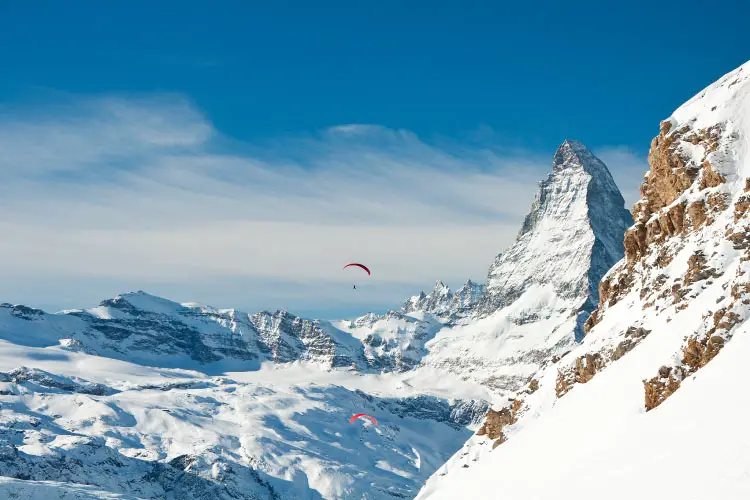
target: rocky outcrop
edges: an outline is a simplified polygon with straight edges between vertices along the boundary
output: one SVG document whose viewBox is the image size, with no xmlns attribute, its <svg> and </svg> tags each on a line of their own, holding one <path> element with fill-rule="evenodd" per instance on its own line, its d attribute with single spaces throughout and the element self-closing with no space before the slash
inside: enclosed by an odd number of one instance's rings
<svg viewBox="0 0 750 500">
<path fill-rule="evenodd" d="M 573 363 L 558 369 L 555 392 L 558 399 L 572 389 L 575 384 L 584 384 L 590 381 L 594 376 L 611 363 L 618 360 L 637 346 L 651 332 L 641 327 L 633 327 L 627 329 L 622 336 L 623 340 L 613 348 L 605 348 L 599 351 L 584 354 L 575 358 Z"/>
<path fill-rule="evenodd" d="M 517 417 L 523 406 L 523 400 L 517 399 L 512 401 L 511 405 L 503 408 L 498 411 L 490 409 L 486 413 L 484 422 L 476 434 L 478 436 L 485 436 L 493 441 L 493 449 L 505 442 L 507 438 L 503 432 L 505 427 L 515 424 L 518 419 Z"/>
<path fill-rule="evenodd" d="M 649 156 L 650 169 L 641 185 L 641 198 L 633 207 L 635 223 L 624 235 L 625 260 L 614 267 L 601 281 L 599 305 L 586 322 L 586 331 L 594 335 L 597 324 L 625 297 L 637 294 L 644 311 L 668 315 L 666 322 L 672 321 L 671 315 L 699 306 L 698 298 L 719 283 L 725 292 L 712 301 L 717 304 L 717 311 L 704 311 L 704 323 L 698 324 L 675 356 L 675 360 L 658 370 L 658 375 L 644 382 L 646 409 L 653 409 L 679 388 L 682 380 L 694 373 L 715 357 L 732 336 L 733 328 L 748 317 L 746 264 L 750 259 L 750 225 L 747 214 L 750 206 L 743 144 L 750 130 L 738 128 L 750 110 L 750 75 L 741 68 L 705 90 L 661 123 L 659 134 L 652 141 Z M 558 378 L 558 397 L 568 391 L 575 378 L 586 379 L 580 372 L 581 359 L 595 355 L 580 356 L 563 367 Z M 732 244 L 729 251 L 722 248 L 722 239 Z M 729 91 L 728 79 L 735 80 L 734 90 Z M 587 370 L 591 363 L 583 363 Z"/>
<path fill-rule="evenodd" d="M 394 311 L 389 311 L 383 315 L 369 313 L 353 321 L 350 326 L 353 330 L 348 330 L 361 339 L 363 347 L 363 353 L 367 368 L 383 372 L 402 372 L 415 368 L 427 353 L 425 344 L 433 338 L 436 333 L 443 325 L 442 321 L 427 315 L 420 317 L 416 315 L 406 314 Z"/>
<path fill-rule="evenodd" d="M 297 317 L 285 311 L 278 311 L 274 313 L 264 312 L 248 316 L 250 322 L 258 333 L 259 341 L 259 347 L 268 353 L 273 361 L 279 363 L 285 363 L 298 360 L 318 362 L 330 367 L 346 367 L 359 364 L 362 360 L 361 346 L 352 347 L 338 342 L 331 333 L 324 330 L 320 322 Z"/>
</svg>

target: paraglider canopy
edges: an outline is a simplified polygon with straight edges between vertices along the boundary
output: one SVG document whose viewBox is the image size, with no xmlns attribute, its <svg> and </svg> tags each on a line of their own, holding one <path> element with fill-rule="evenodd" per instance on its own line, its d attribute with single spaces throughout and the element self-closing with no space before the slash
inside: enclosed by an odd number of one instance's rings
<svg viewBox="0 0 750 500">
<path fill-rule="evenodd" d="M 351 266 L 359 267 L 367 272 L 368 275 L 371 275 L 371 273 L 368 267 L 363 264 L 359 263 L 350 263 L 346 265 L 345 265 L 343 269 L 345 269 Z"/>
<path fill-rule="evenodd" d="M 362 417 L 370 419 L 373 423 L 373 424 L 377 425 L 377 420 L 373 417 L 367 414 L 363 413 L 359 413 L 354 415 L 350 418 L 349 422 L 352 423 L 359 418 L 363 418 Z"/>
</svg>

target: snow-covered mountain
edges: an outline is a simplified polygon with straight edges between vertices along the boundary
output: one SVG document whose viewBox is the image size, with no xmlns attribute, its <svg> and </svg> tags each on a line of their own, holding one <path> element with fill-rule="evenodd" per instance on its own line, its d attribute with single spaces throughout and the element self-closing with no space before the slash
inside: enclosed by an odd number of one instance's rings
<svg viewBox="0 0 750 500">
<path fill-rule="evenodd" d="M 481 316 L 487 316 L 519 299 L 530 288 L 548 288 L 560 299 L 576 302 L 585 297 L 585 301 L 579 305 L 577 336 L 583 337 L 583 323 L 598 302 L 597 287 L 600 279 L 623 255 L 622 233 L 632 224 L 632 217 L 624 207 L 624 201 L 606 166 L 578 141 L 565 140 L 553 157 L 553 172 L 541 182 L 531 210 L 525 219 L 514 244 L 506 251 L 498 255 L 488 272 L 487 291 L 477 309 Z"/>
<path fill-rule="evenodd" d="M 553 172 L 540 184 L 538 193 L 513 245 L 498 256 L 489 269 L 487 283 L 460 319 L 438 332 L 426 346 L 429 352 L 422 360 L 422 364 L 475 381 L 510 396 L 531 382 L 536 372 L 545 364 L 566 353 L 583 334 L 583 324 L 598 302 L 597 286 L 601 275 L 623 256 L 622 233 L 633 222 L 629 212 L 624 209 L 624 201 L 606 166 L 579 142 L 567 140 L 558 149 L 553 158 Z M 447 302 L 447 294 L 439 281 L 434 292 L 408 304 L 425 304 L 422 309 L 430 310 Z"/>
<path fill-rule="evenodd" d="M 600 282 L 598 306 L 586 322 L 584 340 L 558 361 L 541 371 L 533 388 L 516 395 L 514 403 L 489 414 L 482 428 L 425 486 L 418 499 L 497 498 L 498 487 L 506 498 L 615 499 L 650 498 L 701 498 L 743 499 L 750 497 L 749 435 L 750 401 L 744 388 L 750 381 L 746 367 L 750 297 L 750 61 L 700 92 L 663 121 L 649 152 L 650 169 L 641 185 L 641 198 L 634 206 L 635 223 L 624 235 L 625 255 Z M 490 283 L 487 296 L 497 293 Z"/>
<path fill-rule="evenodd" d="M 79 310 L 69 310 L 54 314 L 20 305 L 0 304 L 0 331 L 6 339 L 23 344 L 43 346 L 60 344 L 68 349 L 151 365 L 190 368 L 198 367 L 209 371 L 257 369 L 261 361 L 280 363 L 299 361 L 313 362 L 327 368 L 340 367 L 354 367 L 362 371 L 383 366 L 379 359 L 365 358 L 363 344 L 350 334 L 334 327 L 328 321 L 303 319 L 284 311 L 249 314 L 232 309 L 218 309 L 198 303 L 181 304 L 140 291 L 125 294 L 103 301 L 96 307 Z"/>
<path fill-rule="evenodd" d="M 371 324 L 366 337 L 360 338 L 356 325 L 304 320 L 283 311 L 249 314 L 191 303 L 181 304 L 137 291 L 103 301 L 96 307 L 50 314 L 24 306 L 0 304 L 0 492 L 47 496 L 47 491 L 118 498 L 232 499 L 299 498 L 412 498 L 426 478 L 466 440 L 489 406 L 482 390 L 444 380 L 434 384 L 421 380 L 415 390 L 410 376 L 376 377 L 380 372 L 403 372 L 414 366 L 423 354 L 419 338 L 427 339 L 441 323 L 394 313 L 382 321 L 395 323 L 396 338 L 388 338 Z M 351 415 L 361 412 L 373 415 L 380 425 L 348 421 Z M 73 483 L 91 485 L 83 490 Z"/>
</svg>

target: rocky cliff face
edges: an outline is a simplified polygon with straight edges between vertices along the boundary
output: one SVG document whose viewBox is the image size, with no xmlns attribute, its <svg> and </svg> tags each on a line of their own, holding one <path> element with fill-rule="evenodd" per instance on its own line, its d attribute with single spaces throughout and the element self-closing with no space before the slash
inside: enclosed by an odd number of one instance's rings
<svg viewBox="0 0 750 500">
<path fill-rule="evenodd" d="M 650 168 L 641 187 L 641 199 L 633 206 L 636 222 L 625 234 L 626 259 L 621 262 L 602 280 L 600 303 L 585 325 L 591 336 L 606 329 L 596 327 L 618 303 L 629 302 L 642 308 L 640 323 L 657 317 L 672 324 L 696 314 L 701 316 L 688 321 L 683 344 L 675 350 L 674 359 L 664 363 L 644 385 L 646 409 L 655 408 L 678 388 L 682 380 L 710 361 L 731 338 L 736 327 L 746 320 L 750 301 L 747 270 L 750 258 L 747 215 L 750 186 L 750 155 L 747 141 L 750 125 L 747 121 L 750 111 L 750 65 L 747 64 L 730 73 L 679 108 L 671 117 L 660 124 L 660 132 L 652 141 L 649 156 Z M 562 370 L 558 393 L 563 394 L 572 387 L 569 371 Z M 612 361 L 612 356 L 605 353 L 608 347 L 601 349 L 598 371 Z M 622 336 L 614 336 L 607 344 L 624 343 Z M 638 343 L 647 336 L 640 335 Z"/>
</svg>

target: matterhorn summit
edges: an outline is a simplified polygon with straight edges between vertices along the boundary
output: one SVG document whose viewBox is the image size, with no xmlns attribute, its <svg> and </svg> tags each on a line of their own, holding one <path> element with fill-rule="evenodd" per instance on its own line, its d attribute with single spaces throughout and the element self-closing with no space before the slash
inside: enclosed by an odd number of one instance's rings
<svg viewBox="0 0 750 500">
<path fill-rule="evenodd" d="M 585 297 L 581 307 L 582 317 L 591 312 L 598 301 L 597 285 L 601 277 L 623 254 L 622 235 L 633 219 L 624 207 L 624 201 L 605 164 L 578 141 L 565 140 L 553 156 L 553 172 L 542 182 L 531 209 L 524 221 L 515 243 L 498 257 L 489 270 L 485 297 L 477 309 L 482 317 L 510 304 L 531 287 L 549 288 L 561 299 L 576 301 Z M 577 334 L 582 333 L 582 328 L 577 328 Z"/>
<path fill-rule="evenodd" d="M 632 220 L 622 197 L 605 164 L 578 141 L 566 140 L 554 154 L 551 174 L 540 183 L 538 193 L 514 243 L 498 257 L 490 267 L 486 284 L 465 320 L 443 330 L 426 346 L 431 353 L 423 359 L 423 364 L 451 372 L 501 392 L 518 390 L 531 381 L 535 372 L 555 355 L 563 355 L 583 334 L 583 324 L 598 302 L 597 286 L 602 275 L 624 255 L 622 236 Z"/>
</svg>

